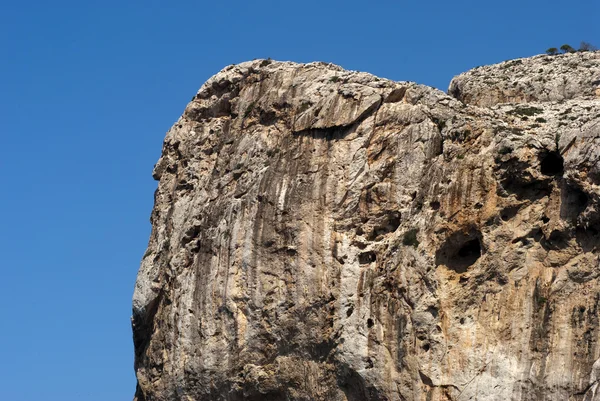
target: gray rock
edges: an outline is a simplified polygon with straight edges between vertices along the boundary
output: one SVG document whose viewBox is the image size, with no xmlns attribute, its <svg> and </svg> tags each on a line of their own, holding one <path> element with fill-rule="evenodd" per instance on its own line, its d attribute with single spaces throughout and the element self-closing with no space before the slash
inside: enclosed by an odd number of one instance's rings
<svg viewBox="0 0 600 401">
<path fill-rule="evenodd" d="M 207 81 L 167 134 L 162 155 L 152 173 L 159 182 L 151 219 L 153 227 L 148 249 L 142 261 L 133 298 L 133 324 L 138 401 L 193 400 L 600 400 L 598 387 L 600 191 L 600 99 L 593 91 L 592 79 L 600 70 L 600 53 L 578 53 L 572 55 L 521 59 L 520 95 L 509 99 L 503 81 L 519 74 L 501 65 L 482 67 L 454 78 L 449 91 L 461 100 L 429 87 L 409 82 L 394 82 L 324 63 L 300 64 L 259 60 L 228 67 Z M 546 84 L 527 93 L 527 82 L 536 82 L 540 62 L 554 71 Z M 555 88 L 562 75 L 569 83 L 564 91 Z"/>
</svg>

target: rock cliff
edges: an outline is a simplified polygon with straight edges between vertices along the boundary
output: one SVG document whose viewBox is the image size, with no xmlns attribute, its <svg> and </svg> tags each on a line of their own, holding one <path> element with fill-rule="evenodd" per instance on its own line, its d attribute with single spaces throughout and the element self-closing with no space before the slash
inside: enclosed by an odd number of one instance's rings
<svg viewBox="0 0 600 401">
<path fill-rule="evenodd" d="M 138 401 L 189 400 L 321 400 L 344 401 L 381 400 L 600 400 L 600 52 L 536 57 L 474 69 L 453 79 L 448 94 L 412 82 L 395 82 L 325 63 L 300 64 L 260 60 L 227 67 L 206 82 L 165 137 L 162 154 L 152 173 L 159 182 L 151 219 L 153 230 L 138 276 L 133 297 L 133 324 Z"/>
</svg>

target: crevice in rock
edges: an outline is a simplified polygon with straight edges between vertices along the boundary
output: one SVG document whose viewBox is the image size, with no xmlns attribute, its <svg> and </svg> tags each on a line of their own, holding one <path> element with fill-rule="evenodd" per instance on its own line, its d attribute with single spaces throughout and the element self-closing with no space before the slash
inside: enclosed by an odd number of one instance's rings
<svg viewBox="0 0 600 401">
<path fill-rule="evenodd" d="M 379 219 L 380 220 L 373 228 L 367 238 L 369 241 L 373 241 L 380 237 L 396 231 L 400 225 L 401 221 L 401 216 L 400 212 L 395 211 L 391 211 Z"/>
<path fill-rule="evenodd" d="M 520 201 L 525 199 L 533 201 L 539 200 L 550 195 L 551 191 L 550 183 L 548 180 L 536 181 L 529 181 L 520 176 L 507 173 L 504 179 L 501 180 L 502 188 L 511 194 L 514 194 Z M 499 193 L 500 196 L 506 196 L 506 194 Z"/>
<path fill-rule="evenodd" d="M 529 170 L 530 164 L 516 158 L 512 158 L 507 161 L 502 163 L 497 167 L 498 179 L 500 185 L 497 192 L 499 196 L 506 197 L 513 193 L 519 200 L 529 200 L 533 201 L 538 200 L 550 195 L 552 188 L 551 186 L 552 178 L 542 179 L 533 176 Z"/>
<path fill-rule="evenodd" d="M 519 206 L 508 206 L 510 207 L 505 207 L 500 213 L 500 217 L 502 221 L 507 221 L 515 217 L 517 214 L 520 208 Z"/>
<path fill-rule="evenodd" d="M 560 216 L 563 220 L 568 220 L 575 222 L 577 218 L 587 208 L 589 201 L 589 195 L 576 185 L 566 184 L 562 187 L 561 193 Z"/>
<path fill-rule="evenodd" d="M 576 230 L 576 240 L 578 244 L 584 252 L 591 252 L 597 250 L 600 245 L 600 224 L 596 223 L 596 224 L 585 227 L 578 227 Z"/>
<path fill-rule="evenodd" d="M 557 230 L 553 230 L 547 238 L 543 237 L 541 238 L 540 243 L 546 251 L 553 250 L 558 250 L 566 248 L 569 244 L 570 237 L 569 233 Z"/>
<path fill-rule="evenodd" d="M 135 351 L 134 366 L 136 370 L 143 364 L 143 361 L 146 350 L 150 343 L 154 330 L 154 319 L 157 313 L 164 294 L 162 288 L 156 298 L 149 302 L 146 306 L 143 311 L 133 311 L 132 320 L 132 326 L 134 347 Z"/>
<path fill-rule="evenodd" d="M 375 102 L 356 118 L 354 120 L 343 125 L 334 125 L 329 127 L 313 128 L 308 128 L 296 131 L 297 130 L 292 130 L 292 134 L 298 136 L 309 136 L 315 139 L 321 139 L 329 141 L 342 139 L 352 131 L 356 127 L 359 125 L 370 116 L 377 113 L 383 102 L 383 96 L 377 101 Z"/>
<path fill-rule="evenodd" d="M 389 95 L 385 98 L 384 102 L 387 103 L 395 103 L 401 101 L 404 97 L 407 90 L 407 87 L 400 87 L 402 88 L 397 88 L 391 91 Z"/>
<path fill-rule="evenodd" d="M 351 368 L 346 364 L 341 364 L 336 367 L 337 381 L 340 388 L 344 393 L 347 401 L 380 401 L 389 400 L 376 387 L 366 381 L 358 372 Z"/>
</svg>

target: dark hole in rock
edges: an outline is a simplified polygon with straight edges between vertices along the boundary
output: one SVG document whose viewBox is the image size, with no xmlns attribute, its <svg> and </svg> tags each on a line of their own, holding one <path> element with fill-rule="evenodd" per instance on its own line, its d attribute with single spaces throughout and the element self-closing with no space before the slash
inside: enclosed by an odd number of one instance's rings
<svg viewBox="0 0 600 401">
<path fill-rule="evenodd" d="M 347 317 L 350 317 L 352 314 L 354 309 L 353 307 L 349 307 L 346 312 Z"/>
<path fill-rule="evenodd" d="M 185 233 L 181 240 L 182 245 L 184 245 L 190 242 L 195 239 L 199 236 L 201 231 L 201 227 L 199 226 L 191 226 Z"/>
<path fill-rule="evenodd" d="M 436 253 L 436 265 L 442 264 L 459 273 L 463 273 L 478 260 L 482 253 L 482 249 L 480 239 L 481 234 L 477 231 L 472 231 L 467 233 L 459 232 L 455 233 L 448 238 L 444 244 Z"/>
<path fill-rule="evenodd" d="M 550 217 L 549 219 L 548 217 L 544 215 L 542 218 L 542 222 L 545 224 L 549 222 L 550 221 Z"/>
<path fill-rule="evenodd" d="M 370 318 L 367 319 L 367 324 L 368 328 L 372 328 L 374 325 L 374 321 Z"/>
<path fill-rule="evenodd" d="M 398 102 L 403 99 L 407 89 L 406 87 L 402 87 L 400 88 L 394 89 L 387 97 L 384 101 L 386 103 L 394 103 Z"/>
<path fill-rule="evenodd" d="M 569 236 L 565 233 L 557 230 L 553 230 L 548 238 L 542 238 L 540 242 L 543 248 L 547 250 L 558 249 L 562 249 L 568 246 L 569 240 Z"/>
<path fill-rule="evenodd" d="M 430 344 L 426 343 L 422 345 L 422 349 L 426 352 L 428 352 L 430 349 Z"/>
<path fill-rule="evenodd" d="M 578 194 L 578 204 L 584 211 L 587 206 L 588 202 L 588 197 L 586 193 L 582 191 Z"/>
<path fill-rule="evenodd" d="M 561 175 L 564 169 L 564 162 L 562 156 L 557 152 L 548 152 L 545 156 L 542 156 L 541 165 L 541 171 L 543 175 L 552 176 Z"/>
<path fill-rule="evenodd" d="M 371 251 L 367 251 L 369 252 L 364 252 L 358 255 L 358 259 L 360 264 L 369 264 L 376 261 L 376 254 Z"/>
<path fill-rule="evenodd" d="M 474 263 L 481 255 L 481 247 L 478 238 L 474 238 L 476 239 L 471 240 L 466 243 L 459 249 L 458 254 L 459 258 L 464 258 L 473 261 L 470 264 Z"/>
<path fill-rule="evenodd" d="M 460 324 L 464 324 L 465 322 L 465 318 L 460 318 Z"/>
<path fill-rule="evenodd" d="M 399 226 L 401 221 L 400 222 L 401 215 L 398 211 L 394 211 L 383 217 L 380 224 L 376 225 L 371 232 L 367 239 L 371 241 L 375 240 L 378 236 L 384 235 L 395 232 Z"/>
<path fill-rule="evenodd" d="M 358 248 L 361 249 L 365 249 L 367 245 L 365 243 L 358 241 L 354 241 L 352 244 Z"/>
<path fill-rule="evenodd" d="M 429 306 L 427 309 L 427 313 L 428 312 L 435 318 L 437 318 L 438 314 L 438 310 L 437 308 L 433 306 Z"/>
<path fill-rule="evenodd" d="M 600 223 L 596 222 L 595 224 L 592 224 L 585 227 L 577 227 L 576 232 L 576 238 L 577 242 L 584 252 L 591 252 L 597 250 L 600 245 Z"/>
<path fill-rule="evenodd" d="M 552 178 L 542 179 L 538 176 L 534 176 L 529 169 L 529 163 L 519 161 L 511 160 L 503 165 L 499 171 L 500 175 L 500 185 L 497 189 L 498 196 L 506 197 L 512 194 L 516 195 L 519 200 L 525 199 L 532 200 L 537 200 L 549 195 L 552 189 L 551 184 Z"/>
<path fill-rule="evenodd" d="M 502 210 L 500 214 L 500 216 L 503 221 L 507 221 L 515 217 L 519 210 L 519 206 L 514 206 L 510 207 L 507 207 Z"/>
<path fill-rule="evenodd" d="M 525 246 L 529 245 L 530 242 L 528 238 L 524 237 L 519 237 L 514 239 L 510 242 L 513 244 L 516 244 L 520 242 L 521 242 L 521 245 Z"/>
<path fill-rule="evenodd" d="M 438 201 L 434 201 L 430 202 L 430 207 L 434 210 L 438 210 L 440 207 L 440 202 Z"/>
<path fill-rule="evenodd" d="M 561 194 L 560 217 L 565 220 L 570 220 L 575 221 L 580 214 L 587 209 L 589 201 L 588 195 L 579 187 L 572 185 L 566 185 L 561 189 Z"/>
</svg>

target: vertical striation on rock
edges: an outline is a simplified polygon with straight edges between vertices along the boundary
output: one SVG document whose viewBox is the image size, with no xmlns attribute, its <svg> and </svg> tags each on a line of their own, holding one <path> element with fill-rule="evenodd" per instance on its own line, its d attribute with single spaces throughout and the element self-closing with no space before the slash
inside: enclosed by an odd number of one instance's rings
<svg viewBox="0 0 600 401">
<path fill-rule="evenodd" d="M 448 94 L 410 82 L 394 82 L 324 63 L 300 64 L 259 60 L 228 67 L 207 81 L 166 136 L 162 154 L 152 173 L 159 182 L 151 219 L 153 231 L 137 277 L 133 300 L 133 325 L 138 401 L 189 400 L 415 400 L 600 400 L 599 302 L 600 173 L 600 52 L 589 52 L 550 57 L 541 56 L 475 69 L 453 79 Z"/>
</svg>

